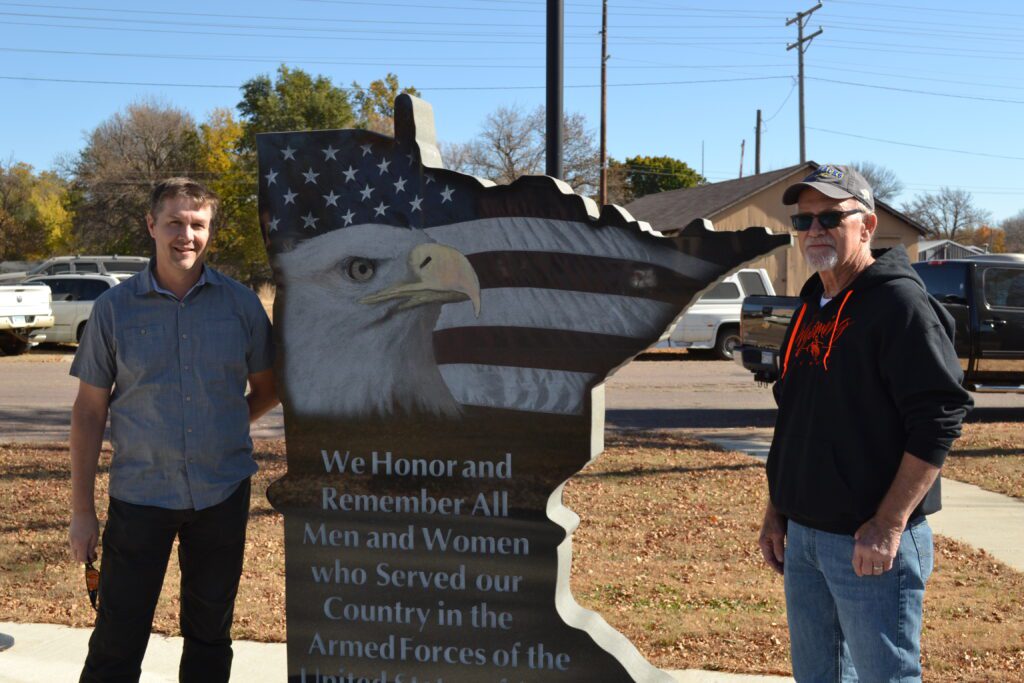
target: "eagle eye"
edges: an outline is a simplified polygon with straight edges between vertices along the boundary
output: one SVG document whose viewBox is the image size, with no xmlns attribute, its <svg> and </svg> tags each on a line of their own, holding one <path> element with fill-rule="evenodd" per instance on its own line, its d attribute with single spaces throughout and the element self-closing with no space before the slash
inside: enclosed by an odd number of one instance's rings
<svg viewBox="0 0 1024 683">
<path fill-rule="evenodd" d="M 361 283 L 366 282 L 372 279 L 375 273 L 375 264 L 372 260 L 357 257 L 349 260 L 346 267 L 346 274 L 352 281 Z"/>
</svg>

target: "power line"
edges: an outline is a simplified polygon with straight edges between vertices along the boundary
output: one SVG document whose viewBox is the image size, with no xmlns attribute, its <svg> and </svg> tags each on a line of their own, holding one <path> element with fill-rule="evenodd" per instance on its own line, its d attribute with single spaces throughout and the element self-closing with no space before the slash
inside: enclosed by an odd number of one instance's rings
<svg viewBox="0 0 1024 683">
<path fill-rule="evenodd" d="M 939 8 L 917 5 L 907 5 L 887 3 L 869 2 L 862 0 L 830 0 L 830 2 L 845 4 L 854 4 L 864 6 L 869 6 L 882 7 L 888 9 L 907 9 L 915 11 L 966 14 L 982 16 L 996 16 L 1024 18 L 1024 14 L 981 11 L 973 9 L 969 10 L 960 10 Z"/>
<path fill-rule="evenodd" d="M 39 82 L 112 85 L 126 85 L 156 87 L 178 87 L 197 88 L 238 89 L 241 85 L 145 82 L 80 79 L 53 78 L 0 75 L 0 79 Z M 787 76 L 769 76 L 765 77 L 745 77 L 726 79 L 712 79 L 631 83 L 611 83 L 607 87 L 637 87 L 723 83 L 745 81 L 773 80 L 783 78 L 790 78 Z M 439 86 L 433 87 L 419 85 L 417 89 L 425 91 L 479 91 L 502 90 L 528 90 L 545 89 L 544 85 L 511 86 L 507 85 L 481 86 Z M 563 86 L 568 89 L 600 88 L 600 84 L 570 84 Z M 338 87 L 339 90 L 351 91 L 356 90 L 364 90 L 366 88 Z"/>
<path fill-rule="evenodd" d="M 116 32 L 169 34 L 194 36 L 198 35 L 247 38 L 251 37 L 270 38 L 293 38 L 303 40 L 356 41 L 381 42 L 381 38 L 376 37 L 294 35 L 279 33 L 232 33 L 211 31 L 133 28 L 72 25 L 68 24 L 51 24 L 36 22 L 28 22 L 6 21 L 5 25 L 13 25 L 110 31 Z M 403 43 L 486 44 L 534 45 L 543 44 L 543 40 L 533 40 L 523 41 L 486 39 L 478 40 L 460 40 L 446 39 L 442 41 L 428 38 L 411 38 L 403 36 L 394 36 Z M 591 44 L 587 42 L 574 42 L 571 44 Z"/>
<path fill-rule="evenodd" d="M 909 143 L 860 135 L 827 129 L 811 127 L 809 129 L 821 132 L 879 142 L 901 146 L 975 156 L 1012 160 L 1019 160 L 1024 161 L 1024 157 L 1012 156 L 970 151 Z"/>
<path fill-rule="evenodd" d="M 98 22 L 114 22 L 120 24 L 150 24 L 178 26 L 195 26 L 195 21 L 172 21 L 164 19 L 125 19 L 113 17 L 92 17 L 16 12 L 0 12 L 0 16 L 8 16 L 68 20 L 82 20 Z M 527 33 L 500 33 L 413 31 L 404 31 L 402 35 L 467 36 L 494 37 L 532 37 Z M 376 34 L 393 35 L 389 30 L 325 28 L 320 27 L 312 28 L 289 26 L 286 30 L 302 32 Z M 206 25 L 215 28 L 250 30 L 258 30 L 271 29 L 276 27 L 250 24 L 220 24 L 207 23 Z M 410 22 L 393 22 L 403 24 Z M 428 23 L 444 23 L 442 22 L 424 22 Z"/>
<path fill-rule="evenodd" d="M 49 54 L 75 56 L 91 56 L 138 59 L 160 59 L 194 61 L 232 61 L 236 62 L 310 64 L 353 66 L 379 66 L 441 68 L 518 69 L 544 69 L 544 64 L 481 64 L 468 61 L 459 63 L 401 62 L 390 60 L 364 60 L 360 61 L 338 60 L 324 60 L 313 58 L 250 56 L 240 55 L 208 55 L 89 51 L 28 48 L 0 47 L 0 52 L 10 52 L 34 54 Z M 772 68 L 786 65 L 758 64 L 701 64 L 695 65 L 639 66 L 616 65 L 615 70 L 652 69 L 716 69 L 739 68 Z M 566 69 L 580 69 L 593 70 L 593 66 L 577 65 L 567 65 Z"/>
<path fill-rule="evenodd" d="M 872 84 L 859 83 L 839 80 L 808 76 L 807 79 L 823 82 L 891 91 L 916 94 L 922 94 L 943 97 L 958 99 L 1015 104 L 1024 104 L 1024 100 L 1015 100 L 1000 98 L 962 95 L 951 93 L 946 93 Z"/>
</svg>

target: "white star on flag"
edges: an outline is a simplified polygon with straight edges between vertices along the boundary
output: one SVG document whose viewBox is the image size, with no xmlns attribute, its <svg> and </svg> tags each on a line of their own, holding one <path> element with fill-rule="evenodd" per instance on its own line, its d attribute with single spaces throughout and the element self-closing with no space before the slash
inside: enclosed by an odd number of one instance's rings
<svg viewBox="0 0 1024 683">
<path fill-rule="evenodd" d="M 367 144 L 360 146 L 360 147 L 363 153 L 362 156 L 365 156 L 371 154 L 371 144 Z"/>
<path fill-rule="evenodd" d="M 265 177 L 267 181 L 268 186 L 276 183 L 277 172 L 272 169 Z"/>
<path fill-rule="evenodd" d="M 381 175 L 388 171 L 388 168 L 391 162 L 383 157 L 381 163 L 377 165 Z"/>
<path fill-rule="evenodd" d="M 396 193 L 405 190 L 405 185 L 407 182 L 403 177 L 399 177 L 398 181 L 394 183 Z"/>
<path fill-rule="evenodd" d="M 284 200 L 285 204 L 294 204 L 294 200 L 298 193 L 292 192 L 289 188 L 284 196 Z"/>
<path fill-rule="evenodd" d="M 297 150 L 294 149 L 289 146 L 287 149 L 281 150 L 283 155 L 284 155 L 284 159 L 289 160 L 295 160 L 294 155 Z"/>
<path fill-rule="evenodd" d="M 274 218 L 269 221 L 269 225 L 268 232 L 273 232 L 277 230 L 280 219 Z"/>
<path fill-rule="evenodd" d="M 427 185 L 428 184 L 429 184 L 435 181 L 435 180 L 434 176 L 430 173 L 426 173 L 424 174 Z"/>
<path fill-rule="evenodd" d="M 375 207 L 375 216 L 384 216 L 387 209 L 390 208 L 387 204 L 386 206 L 382 200 L 379 206 Z"/>
<path fill-rule="evenodd" d="M 313 216 L 311 210 L 307 215 L 302 217 L 304 224 L 304 228 L 315 228 L 316 224 L 319 219 Z"/>
<path fill-rule="evenodd" d="M 441 192 L 442 200 L 442 204 L 452 200 L 452 195 L 455 190 L 446 185 L 445 190 Z"/>
<path fill-rule="evenodd" d="M 372 192 L 374 188 L 373 189 L 368 183 L 360 193 L 364 201 L 369 199 Z"/>
<path fill-rule="evenodd" d="M 305 183 L 316 183 L 316 178 L 320 175 L 317 173 L 310 167 L 310 169 L 302 174 L 305 178 Z"/>
<path fill-rule="evenodd" d="M 337 207 L 337 201 L 342 195 L 336 195 L 332 189 L 329 195 L 322 195 L 326 202 L 326 206 L 333 206 Z"/>
<path fill-rule="evenodd" d="M 356 176 L 357 170 L 350 165 L 348 169 L 342 172 L 345 176 L 345 182 L 354 181 Z"/>
<path fill-rule="evenodd" d="M 325 157 L 325 162 L 328 160 L 336 160 L 336 155 L 339 150 L 333 148 L 333 146 L 329 145 L 328 148 L 321 150 Z"/>
<path fill-rule="evenodd" d="M 342 217 L 344 219 L 346 228 L 352 223 L 355 213 L 349 209 L 346 214 L 343 214 Z"/>
<path fill-rule="evenodd" d="M 422 211 L 421 206 L 423 199 L 416 195 L 414 199 L 410 203 L 411 208 L 410 211 L 414 212 L 418 210 Z"/>
</svg>

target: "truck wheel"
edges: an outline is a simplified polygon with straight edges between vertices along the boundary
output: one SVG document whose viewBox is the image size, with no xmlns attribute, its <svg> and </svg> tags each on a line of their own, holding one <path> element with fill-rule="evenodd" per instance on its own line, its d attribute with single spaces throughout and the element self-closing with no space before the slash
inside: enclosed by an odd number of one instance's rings
<svg viewBox="0 0 1024 683">
<path fill-rule="evenodd" d="M 84 320 L 78 327 L 76 333 L 76 341 L 80 344 L 84 334 L 86 323 Z"/>
<path fill-rule="evenodd" d="M 19 355 L 26 352 L 29 347 L 28 341 L 20 339 L 12 335 L 6 334 L 0 334 L 0 350 L 6 355 Z"/>
<path fill-rule="evenodd" d="M 728 326 L 720 329 L 717 336 L 715 347 L 715 353 L 719 359 L 728 360 L 732 360 L 735 349 L 740 345 L 741 341 L 738 327 L 734 326 Z"/>
</svg>

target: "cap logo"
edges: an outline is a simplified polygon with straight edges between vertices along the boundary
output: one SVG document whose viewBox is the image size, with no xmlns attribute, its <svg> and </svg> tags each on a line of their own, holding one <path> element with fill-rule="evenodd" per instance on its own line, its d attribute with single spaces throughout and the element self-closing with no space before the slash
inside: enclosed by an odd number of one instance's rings
<svg viewBox="0 0 1024 683">
<path fill-rule="evenodd" d="M 844 176 L 843 172 L 829 165 L 822 165 L 815 171 L 819 179 L 824 181 L 837 180 L 841 180 Z"/>
</svg>

